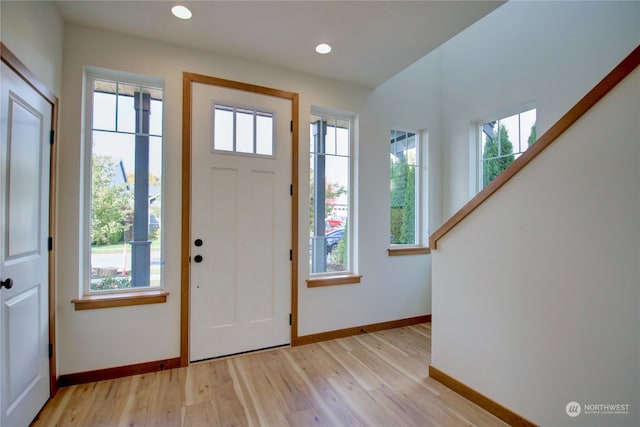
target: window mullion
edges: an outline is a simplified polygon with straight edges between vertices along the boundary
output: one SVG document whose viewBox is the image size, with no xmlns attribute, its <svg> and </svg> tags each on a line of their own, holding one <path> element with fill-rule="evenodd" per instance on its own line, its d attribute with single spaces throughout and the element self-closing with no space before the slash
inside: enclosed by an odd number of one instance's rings
<svg viewBox="0 0 640 427">
<path fill-rule="evenodd" d="M 257 114 L 256 110 L 252 110 L 253 116 L 253 154 L 257 154 Z"/>
<path fill-rule="evenodd" d="M 236 152 L 237 148 L 237 140 L 236 142 L 237 134 L 237 108 L 233 106 L 233 134 L 232 143 L 233 141 L 232 150 L 234 152 Z"/>
<path fill-rule="evenodd" d="M 119 94 L 120 87 L 119 83 L 116 83 L 116 92 L 114 96 L 115 96 L 115 117 L 114 128 L 116 132 L 118 132 L 118 128 L 119 108 L 119 103 L 120 99 Z"/>
</svg>

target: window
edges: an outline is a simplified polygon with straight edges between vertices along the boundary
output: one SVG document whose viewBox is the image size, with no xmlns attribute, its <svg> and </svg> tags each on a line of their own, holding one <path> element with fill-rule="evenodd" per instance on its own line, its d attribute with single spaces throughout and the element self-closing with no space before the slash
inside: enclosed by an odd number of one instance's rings
<svg viewBox="0 0 640 427">
<path fill-rule="evenodd" d="M 89 169 L 87 205 L 90 209 L 88 226 L 89 265 L 84 294 L 101 292 L 157 288 L 161 288 L 162 218 L 162 170 L 163 90 L 157 81 L 146 82 L 142 79 L 126 79 L 114 72 L 113 76 L 100 75 L 91 73 L 87 75 L 88 134 L 86 139 Z"/>
<path fill-rule="evenodd" d="M 479 176 L 480 189 L 485 187 L 505 169 L 530 146 L 536 141 L 536 109 L 531 109 L 526 111 L 482 124 L 479 128 L 479 149 L 480 155 Z"/>
<path fill-rule="evenodd" d="M 310 265 L 312 274 L 325 273 L 346 273 L 350 271 L 351 265 L 351 192 L 352 185 L 350 151 L 351 153 L 351 119 L 343 117 L 331 117 L 323 115 L 312 115 L 310 121 L 310 237 Z"/>
<path fill-rule="evenodd" d="M 253 109 L 236 107 L 227 105 L 215 104 L 214 113 L 214 135 L 213 147 L 214 151 L 239 153 L 251 155 L 266 156 L 274 156 L 274 114 L 270 112 L 260 111 Z"/>
<path fill-rule="evenodd" d="M 420 165 L 419 139 L 416 133 L 403 131 L 391 130 L 390 136 L 390 244 L 395 245 L 419 245 L 419 199 Z"/>
</svg>

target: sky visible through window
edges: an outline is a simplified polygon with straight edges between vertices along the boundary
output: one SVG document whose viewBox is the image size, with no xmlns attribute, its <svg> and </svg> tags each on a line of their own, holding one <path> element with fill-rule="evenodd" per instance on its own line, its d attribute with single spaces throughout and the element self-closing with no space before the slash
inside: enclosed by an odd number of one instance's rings
<svg viewBox="0 0 640 427">
<path fill-rule="evenodd" d="M 162 90 L 98 79 L 92 81 L 91 162 L 90 268 L 87 292 L 114 291 L 127 288 L 161 287 L 161 233 L 162 139 L 163 99 L 153 99 L 149 95 L 162 98 Z M 136 164 L 136 129 L 143 129 L 136 125 L 136 116 L 149 118 L 148 164 Z M 147 93 L 140 102 L 148 102 L 149 114 L 136 114 L 134 94 Z M 135 185 L 136 175 L 149 176 L 140 186 Z"/>
<path fill-rule="evenodd" d="M 345 189 L 349 189 L 349 163 L 348 156 L 350 155 L 349 150 L 349 129 L 345 127 L 327 125 L 326 143 L 328 158 L 325 165 L 325 179 L 327 183 L 336 184 Z M 349 194 L 345 193 L 336 198 L 336 204 L 347 206 Z M 310 126 L 310 151 L 314 152 L 314 143 L 313 126 Z M 336 155 L 341 157 L 330 159 L 331 155 Z"/>
<path fill-rule="evenodd" d="M 519 157 L 528 147 L 528 139 L 531 133 L 532 126 L 536 123 L 536 108 L 504 118 L 499 119 L 497 125 L 501 125 L 505 127 L 509 136 L 509 140 L 513 143 L 513 151 L 515 158 Z M 482 133 L 483 142 L 482 146 L 483 150 L 487 139 L 487 134 Z"/>
<path fill-rule="evenodd" d="M 479 188 L 483 188 L 492 181 L 535 142 L 537 138 L 536 126 L 536 109 L 532 109 L 503 118 L 484 123 L 479 126 L 480 144 L 479 150 L 480 157 L 478 175 Z"/>
<path fill-rule="evenodd" d="M 93 154 L 111 157 L 116 161 L 122 160 L 126 173 L 134 172 L 135 163 L 135 112 L 133 104 L 133 97 L 119 96 L 118 105 L 116 110 L 116 98 L 114 94 L 94 93 Z M 162 177 L 162 145 L 161 141 L 163 108 L 162 101 L 151 100 L 150 129 L 149 148 L 149 172 L 156 177 Z"/>
</svg>

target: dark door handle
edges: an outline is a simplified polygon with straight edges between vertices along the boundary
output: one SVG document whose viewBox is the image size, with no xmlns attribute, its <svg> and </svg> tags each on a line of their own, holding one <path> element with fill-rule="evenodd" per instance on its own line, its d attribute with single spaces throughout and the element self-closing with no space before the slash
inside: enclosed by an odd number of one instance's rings
<svg viewBox="0 0 640 427">
<path fill-rule="evenodd" d="M 13 280 L 10 278 L 8 278 L 5 280 L 0 281 L 0 288 L 4 287 L 7 289 L 11 289 L 13 286 Z"/>
<path fill-rule="evenodd" d="M 202 262 L 203 258 L 201 255 L 197 255 L 194 257 L 194 261 L 197 263 L 198 263 Z"/>
<path fill-rule="evenodd" d="M 194 242 L 195 246 L 199 247 L 203 245 L 203 243 L 202 239 L 196 239 Z"/>
</svg>

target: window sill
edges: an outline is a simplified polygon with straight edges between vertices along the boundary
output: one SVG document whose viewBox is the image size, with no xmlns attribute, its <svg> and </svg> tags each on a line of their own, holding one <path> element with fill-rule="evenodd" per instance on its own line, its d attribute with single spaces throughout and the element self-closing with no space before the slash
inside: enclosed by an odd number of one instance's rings
<svg viewBox="0 0 640 427">
<path fill-rule="evenodd" d="M 321 276 L 321 277 L 310 278 L 306 280 L 308 288 L 317 287 L 332 286 L 350 284 L 357 284 L 361 282 L 362 275 L 345 274 L 343 275 Z"/>
<path fill-rule="evenodd" d="M 166 303 L 169 292 L 161 291 L 144 291 L 142 292 L 113 293 L 102 295 L 94 295 L 72 300 L 71 302 L 75 305 L 75 310 L 84 310 L 108 308 L 140 305 L 162 303 Z"/>
<path fill-rule="evenodd" d="M 386 251 L 388 251 L 388 256 L 398 256 L 413 255 L 417 255 L 430 254 L 431 251 L 429 247 L 402 247 L 400 248 L 390 248 Z"/>
</svg>

